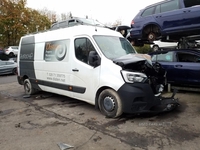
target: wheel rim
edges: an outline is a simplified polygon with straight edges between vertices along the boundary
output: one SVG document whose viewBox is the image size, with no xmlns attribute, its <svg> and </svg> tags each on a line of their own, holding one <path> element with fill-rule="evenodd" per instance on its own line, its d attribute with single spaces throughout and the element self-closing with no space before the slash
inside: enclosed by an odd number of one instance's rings
<svg viewBox="0 0 200 150">
<path fill-rule="evenodd" d="M 108 96 L 109 97 L 105 97 L 103 101 L 103 105 L 106 110 L 109 111 L 113 111 L 115 108 L 115 103 L 113 98 Z"/>
<path fill-rule="evenodd" d="M 154 46 L 153 49 L 155 51 L 157 51 L 159 49 L 158 46 Z"/>
<path fill-rule="evenodd" d="M 26 82 L 25 86 L 25 90 L 28 94 L 30 91 L 30 84 L 27 82 Z"/>
<path fill-rule="evenodd" d="M 17 72 L 17 69 L 15 69 L 17 68 L 13 69 L 13 74 L 15 74 L 16 76 Z"/>
<path fill-rule="evenodd" d="M 153 41 L 155 40 L 155 34 L 153 33 L 149 33 L 148 38 L 148 40 Z"/>
</svg>

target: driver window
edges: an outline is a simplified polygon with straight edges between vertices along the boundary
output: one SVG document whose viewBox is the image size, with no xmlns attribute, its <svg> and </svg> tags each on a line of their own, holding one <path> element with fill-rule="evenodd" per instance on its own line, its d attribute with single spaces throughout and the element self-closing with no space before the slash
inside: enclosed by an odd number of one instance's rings
<svg viewBox="0 0 200 150">
<path fill-rule="evenodd" d="M 75 55 L 77 59 L 83 62 L 88 64 L 88 58 L 90 51 L 95 51 L 95 49 L 91 42 L 88 38 L 80 38 L 76 39 L 74 44 L 75 46 Z"/>
</svg>

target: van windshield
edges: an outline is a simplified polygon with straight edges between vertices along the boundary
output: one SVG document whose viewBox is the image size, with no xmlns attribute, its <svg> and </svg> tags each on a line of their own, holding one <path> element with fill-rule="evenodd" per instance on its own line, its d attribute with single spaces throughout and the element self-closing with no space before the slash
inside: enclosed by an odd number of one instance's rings
<svg viewBox="0 0 200 150">
<path fill-rule="evenodd" d="M 97 44 L 102 52 L 107 58 L 112 59 L 118 58 L 131 53 L 137 53 L 135 49 L 133 47 L 125 38 L 113 36 L 106 36 L 97 35 L 93 36 Z"/>
</svg>

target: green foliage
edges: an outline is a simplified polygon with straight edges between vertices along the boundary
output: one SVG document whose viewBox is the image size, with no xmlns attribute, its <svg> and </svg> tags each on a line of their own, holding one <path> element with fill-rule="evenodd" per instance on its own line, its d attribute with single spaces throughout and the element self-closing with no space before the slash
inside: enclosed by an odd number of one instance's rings
<svg viewBox="0 0 200 150">
<path fill-rule="evenodd" d="M 152 50 L 149 44 L 146 44 L 142 47 L 138 47 L 134 46 L 134 47 L 138 53 L 146 54 L 150 52 L 152 52 Z"/>
<path fill-rule="evenodd" d="M 4 47 L 10 45 L 18 45 L 21 37 L 22 36 L 28 33 L 36 32 L 37 30 L 39 31 L 50 28 L 51 23 L 47 16 L 41 14 L 37 11 L 26 7 L 26 0 L 1 0 L 0 3 L 0 47 Z"/>
</svg>

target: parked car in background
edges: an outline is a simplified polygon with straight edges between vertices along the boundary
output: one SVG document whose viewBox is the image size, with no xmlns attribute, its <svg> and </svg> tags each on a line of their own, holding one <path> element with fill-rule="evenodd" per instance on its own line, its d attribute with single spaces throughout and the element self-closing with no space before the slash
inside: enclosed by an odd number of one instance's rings
<svg viewBox="0 0 200 150">
<path fill-rule="evenodd" d="M 158 41 L 154 41 L 154 44 L 151 44 L 150 46 L 153 50 L 154 51 L 162 50 L 171 49 L 177 49 L 178 47 L 178 42 L 163 42 L 159 40 Z"/>
<path fill-rule="evenodd" d="M 154 41 L 153 44 L 150 45 L 150 47 L 151 47 L 153 51 L 162 50 L 177 49 L 181 49 L 181 46 L 179 42 L 175 42 L 171 41 L 172 42 L 163 42 L 160 40 L 156 41 Z M 200 43 L 199 43 L 200 41 L 198 40 L 190 40 L 192 41 L 187 41 L 187 43 L 186 43 L 188 48 L 192 48 L 196 49 L 200 48 Z"/>
<path fill-rule="evenodd" d="M 62 21 L 60 21 L 56 22 L 52 24 L 51 29 L 52 30 L 62 28 L 70 27 L 76 25 L 88 25 L 99 26 L 106 27 L 105 25 L 97 21 L 97 20 L 86 18 L 73 17 Z"/>
<path fill-rule="evenodd" d="M 170 50 L 158 51 L 149 53 L 149 55 L 151 55 L 153 64 L 154 63 L 157 62 L 159 62 L 163 68 L 167 71 L 166 78 L 167 76 L 167 82 L 176 85 L 180 85 L 189 86 L 200 87 L 200 52 L 199 50 L 189 49 L 172 49 L 174 50 Z"/>
<path fill-rule="evenodd" d="M 200 1 L 198 0 L 163 0 L 163 1 L 150 5 L 141 10 L 140 11 L 133 19 L 131 23 L 131 25 L 130 36 L 133 41 L 134 39 L 136 44 L 137 42 L 138 41 L 142 41 L 148 43 L 149 41 L 153 41 L 161 39 L 164 40 L 175 40 L 179 41 L 181 37 L 200 34 Z"/>
<path fill-rule="evenodd" d="M 12 57 L 17 56 L 18 52 L 18 46 L 9 46 L 4 48 L 4 53 L 9 56 Z"/>
<path fill-rule="evenodd" d="M 131 29 L 130 26 L 124 25 L 119 25 L 117 26 L 111 28 L 111 29 L 121 33 L 123 36 L 123 37 L 128 38 L 130 30 Z"/>
<path fill-rule="evenodd" d="M 14 61 L 10 60 L 6 61 L 1 61 L 0 59 L 0 75 L 11 74 L 17 74 L 17 63 Z"/>
</svg>

